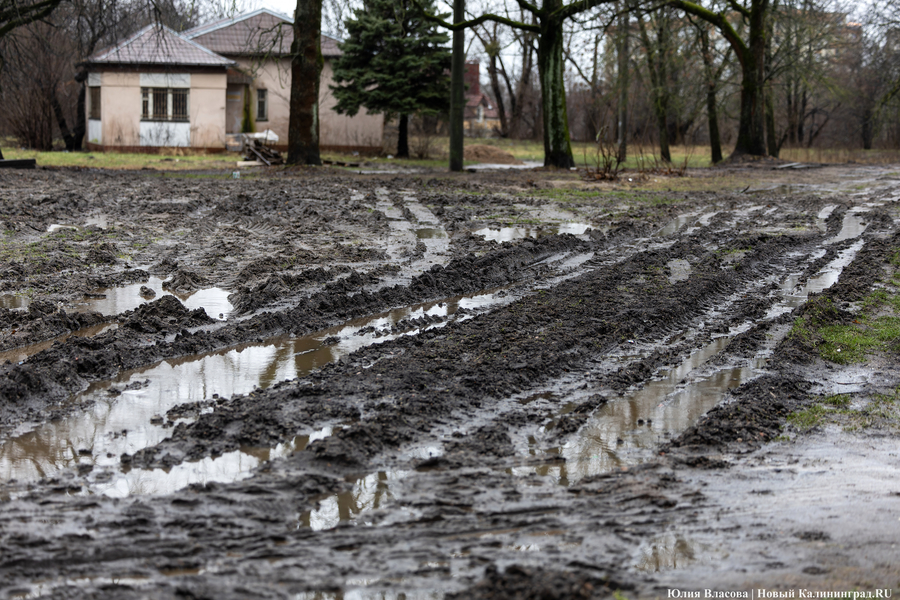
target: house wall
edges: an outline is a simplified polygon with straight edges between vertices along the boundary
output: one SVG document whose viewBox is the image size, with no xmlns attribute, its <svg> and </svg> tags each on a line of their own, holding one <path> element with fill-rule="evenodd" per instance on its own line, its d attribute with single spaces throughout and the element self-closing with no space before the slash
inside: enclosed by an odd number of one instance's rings
<svg viewBox="0 0 900 600">
<path fill-rule="evenodd" d="M 325 150 L 356 150 L 364 152 L 380 152 L 382 144 L 383 120 L 382 115 L 371 115 L 363 108 L 353 117 L 338 114 L 332 109 L 337 103 L 329 87 L 333 82 L 333 72 L 330 60 L 326 60 L 321 76 L 319 104 L 320 124 L 320 147 Z M 278 146 L 286 148 L 288 137 L 291 71 L 289 59 L 266 60 L 263 64 L 257 64 L 254 59 L 232 57 L 245 72 L 252 73 L 254 77 L 252 108 L 255 118 L 257 107 L 256 89 L 266 89 L 268 93 L 268 119 L 264 121 L 254 120 L 255 131 L 259 132 L 270 129 L 279 136 Z"/>
<path fill-rule="evenodd" d="M 197 148 L 224 148 L 225 142 L 226 108 L 226 99 L 227 77 L 225 73 L 217 74 L 195 74 L 191 76 L 190 106 L 191 146 Z"/>
<path fill-rule="evenodd" d="M 141 73 L 109 71 L 91 75 L 92 81 L 101 83 L 101 120 L 88 120 L 88 147 L 97 149 L 142 150 L 176 146 L 221 150 L 225 148 L 225 109 L 226 73 L 205 73 L 181 74 L 190 85 L 189 107 L 190 123 L 141 122 Z M 146 85 L 180 87 L 181 82 L 157 82 L 148 80 Z M 166 76 L 162 74 L 150 74 L 150 78 Z"/>
<path fill-rule="evenodd" d="M 102 138 L 99 144 L 106 147 L 115 146 L 136 146 L 140 144 L 140 118 L 141 108 L 140 77 L 139 73 L 117 72 L 102 72 L 101 77 L 101 120 Z M 87 140 L 93 144 L 92 139 Z"/>
</svg>

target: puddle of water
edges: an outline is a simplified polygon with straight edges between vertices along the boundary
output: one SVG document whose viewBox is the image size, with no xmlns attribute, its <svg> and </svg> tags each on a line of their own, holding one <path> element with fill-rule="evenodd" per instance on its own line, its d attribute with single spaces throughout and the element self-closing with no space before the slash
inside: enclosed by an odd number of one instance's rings
<svg viewBox="0 0 900 600">
<path fill-rule="evenodd" d="M 104 315 L 116 315 L 129 310 L 133 310 L 146 303 L 157 299 L 164 295 L 174 295 L 189 309 L 203 308 L 209 317 L 215 319 L 225 319 L 234 308 L 227 299 L 229 292 L 220 288 L 210 288 L 196 291 L 190 294 L 175 294 L 163 288 L 163 280 L 157 277 L 150 277 L 148 282 L 98 290 L 93 293 L 106 296 L 102 298 L 87 298 L 77 305 L 76 309 L 82 311 L 97 311 Z M 153 290 L 157 294 L 151 298 L 141 296 L 140 289 L 145 286 Z"/>
<path fill-rule="evenodd" d="M 593 226 L 589 224 L 583 223 L 562 223 L 558 225 L 536 226 L 509 227 L 493 228 L 484 228 L 474 231 L 473 234 L 481 236 L 487 241 L 495 241 L 500 243 L 528 238 L 535 238 L 547 235 L 563 234 L 582 235 Z"/>
<path fill-rule="evenodd" d="M 90 217 L 86 219 L 84 227 L 95 226 L 101 229 L 106 229 L 108 225 L 108 217 L 105 215 L 97 215 L 99 216 Z M 61 230 L 66 229 L 78 231 L 81 228 L 77 226 L 65 224 L 50 224 L 47 229 L 47 233 L 52 233 Z"/>
<path fill-rule="evenodd" d="M 765 364 L 765 358 L 755 358 L 750 366 L 726 368 L 712 371 L 701 369 L 706 362 L 725 348 L 734 336 L 725 336 L 717 339 L 693 354 L 676 368 L 663 372 L 662 377 L 650 381 L 641 389 L 620 400 L 614 400 L 598 409 L 576 439 L 571 440 L 563 447 L 549 450 L 566 458 L 565 464 L 543 465 L 537 469 L 539 474 L 556 477 L 563 486 L 582 478 L 646 460 L 664 439 L 681 433 L 722 400 L 728 391 L 752 379 Z M 814 277 L 809 279 L 801 289 L 797 291 L 797 276 L 788 277 L 782 284 L 782 300 L 772 307 L 763 319 L 768 320 L 789 311 L 805 302 L 810 293 L 818 293 L 834 284 L 845 266 L 850 263 L 865 243 L 861 239 L 844 250 Z M 522 467 L 522 474 L 535 469 Z"/>
<path fill-rule="evenodd" d="M 850 210 L 844 216 L 841 229 L 837 236 L 825 242 L 827 244 L 832 244 L 858 237 L 864 232 L 867 226 L 863 224 L 863 219 L 857 213 L 865 211 L 854 211 Z"/>
<path fill-rule="evenodd" d="M 703 548 L 680 535 L 667 533 L 641 545 L 639 552 L 640 556 L 635 566 L 637 570 L 647 572 L 660 572 L 683 568 L 701 559 L 704 553 Z"/>
<path fill-rule="evenodd" d="M 827 205 L 820 210 L 816 217 L 817 221 L 817 228 L 823 232 L 827 230 L 826 221 L 837 207 L 837 205 Z"/>
<path fill-rule="evenodd" d="M 298 521 L 298 528 L 309 528 L 315 531 L 333 528 L 342 522 L 357 522 L 361 514 L 367 511 L 378 509 L 386 502 L 394 498 L 391 484 L 408 477 L 413 471 L 380 471 L 356 479 L 352 489 L 320 500 L 318 508 L 301 514 Z"/>
<path fill-rule="evenodd" d="M 855 257 L 864 244 L 864 240 L 858 240 L 856 243 L 840 252 L 836 258 L 830 262 L 814 276 L 808 279 L 805 285 L 798 287 L 799 275 L 794 274 L 787 277 L 780 286 L 782 300 L 771 307 L 763 319 L 768 320 L 789 312 L 802 305 L 811 293 L 820 293 L 837 282 L 842 271 Z"/>
<path fill-rule="evenodd" d="M 410 590 L 405 591 L 387 590 L 378 590 L 358 588 L 337 592 L 310 591 L 292 595 L 290 600 L 440 600 L 445 597 L 445 593 L 436 591 Z M 370 585 L 378 583 L 381 579 L 369 582 L 362 582 Z M 390 583 L 391 587 L 396 587 L 396 581 L 392 580 Z"/>
<path fill-rule="evenodd" d="M 15 294 L 0 294 L 0 308 L 11 309 L 9 310 L 23 309 L 27 308 L 30 303 L 30 299 L 28 297 Z"/>
<path fill-rule="evenodd" d="M 577 437 L 554 451 L 566 459 L 564 464 L 539 466 L 539 474 L 557 477 L 561 485 L 568 485 L 582 478 L 640 462 L 649 458 L 662 441 L 683 431 L 719 402 L 727 392 L 754 377 L 764 363 L 764 359 L 757 359 L 752 366 L 720 369 L 708 374 L 693 372 L 726 347 L 732 338 L 728 336 L 717 339 L 694 353 L 674 369 L 663 372 L 661 378 L 649 381 L 645 386 L 621 399 L 611 401 L 599 408 Z"/>
<path fill-rule="evenodd" d="M 672 284 L 689 279 L 692 269 L 690 263 L 683 259 L 673 259 L 667 263 L 670 273 L 668 277 L 669 284 Z"/>
<path fill-rule="evenodd" d="M 52 233 L 61 230 L 65 229 L 74 230 L 78 230 L 78 226 L 59 224 L 50 224 L 47 229 L 47 233 Z"/>
<path fill-rule="evenodd" d="M 203 401 L 217 395 L 223 397 L 249 393 L 256 388 L 267 388 L 277 382 L 302 376 L 362 347 L 446 324 L 446 319 L 426 325 L 403 327 L 403 323 L 427 317 L 450 317 L 462 309 L 472 310 L 510 301 L 491 293 L 452 298 L 445 301 L 411 306 L 356 320 L 300 338 L 277 338 L 263 344 L 249 344 L 212 353 L 164 361 L 155 366 L 121 373 L 115 380 L 92 384 L 80 398 L 94 400 L 87 409 L 67 418 L 43 424 L 36 429 L 0 443 L 0 478 L 31 481 L 82 465 L 117 465 L 119 457 L 156 444 L 169 436 L 171 429 L 150 421 L 178 404 Z M 206 469 L 214 471 L 218 481 L 227 481 L 226 470 L 233 467 L 232 479 L 256 464 L 242 456 L 186 470 L 202 478 Z M 133 387 L 112 398 L 107 391 L 113 386 L 117 389 Z M 402 329 L 388 334 L 399 323 Z M 180 482 L 194 482 L 185 476 Z"/>
<path fill-rule="evenodd" d="M 656 237 L 663 237 L 674 234 L 676 232 L 682 227 L 688 223 L 692 218 L 696 217 L 696 213 L 690 213 L 686 214 L 680 215 L 654 234 Z"/>
<path fill-rule="evenodd" d="M 4 364 L 8 360 L 13 363 L 19 363 L 31 356 L 50 347 L 57 342 L 64 342 L 69 336 L 84 337 L 93 337 L 118 327 L 114 322 L 113 324 L 100 324 L 86 328 L 67 334 L 62 335 L 52 339 L 6 351 L 0 352 L 0 364 Z"/>
<path fill-rule="evenodd" d="M 264 462 L 289 455 L 295 452 L 304 450 L 311 441 L 329 436 L 332 432 L 332 427 L 326 427 L 308 435 L 298 436 L 286 444 L 279 444 L 274 448 L 261 449 L 245 448 L 214 457 L 208 457 L 198 461 L 181 463 L 168 470 L 160 469 L 132 469 L 125 473 L 117 471 L 109 480 L 90 484 L 90 493 L 97 493 L 116 498 L 122 498 L 132 495 L 164 495 L 171 494 L 192 484 L 204 484 L 210 482 L 233 482 L 249 477 L 252 470 Z M 117 464 L 118 456 L 108 459 L 111 465 Z"/>
<path fill-rule="evenodd" d="M 448 238 L 447 233 L 443 229 L 437 228 L 421 228 L 416 230 L 416 237 L 419 239 L 439 239 Z"/>
</svg>

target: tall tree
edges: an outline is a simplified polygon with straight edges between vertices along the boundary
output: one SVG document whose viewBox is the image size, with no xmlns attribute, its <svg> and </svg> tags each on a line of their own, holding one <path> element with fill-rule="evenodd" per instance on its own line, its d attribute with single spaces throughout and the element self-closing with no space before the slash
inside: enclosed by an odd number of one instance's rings
<svg viewBox="0 0 900 600">
<path fill-rule="evenodd" d="M 336 84 L 331 88 L 337 101 L 336 111 L 353 116 L 363 106 L 370 112 L 399 116 L 398 157 L 409 157 L 408 132 L 409 116 L 416 114 L 436 114 L 449 108 L 450 81 L 447 74 L 451 66 L 451 55 L 445 47 L 450 37 L 428 22 L 410 0 L 369 0 L 366 9 L 355 9 L 353 18 L 346 22 L 348 37 L 339 46 L 343 53 L 334 63 L 334 80 Z M 433 1 L 422 3 L 427 11 L 433 9 Z"/>
<path fill-rule="evenodd" d="M 17 28 L 45 18 L 60 4 L 61 0 L 39 0 L 32 2 L 25 0 L 0 0 L 0 41 Z M 0 51 L 0 72 L 4 65 L 3 55 Z M 4 159 L 1 151 L 0 151 L 0 160 Z"/>
<path fill-rule="evenodd" d="M 666 6 L 659 8 L 655 15 L 651 15 L 651 25 L 654 29 L 655 39 L 651 41 L 643 17 L 639 13 L 637 21 L 642 43 L 644 47 L 651 89 L 653 110 L 657 125 L 661 159 L 666 162 L 671 162 L 671 156 L 669 144 L 669 129 L 668 118 L 670 94 L 668 76 L 671 49 L 670 44 L 672 25 Z"/>
<path fill-rule="evenodd" d="M 290 111 L 288 130 L 288 150 L 287 163 L 294 164 L 321 165 L 319 145 L 319 104 L 320 76 L 324 63 L 321 46 L 322 0 L 297 0 L 293 25 L 293 41 L 291 47 L 291 78 Z"/>
<path fill-rule="evenodd" d="M 738 136 L 733 156 L 748 155 L 765 156 L 767 152 L 765 133 L 765 111 L 764 92 L 765 78 L 766 22 L 770 6 L 770 0 L 730 0 L 717 9 L 707 8 L 696 2 L 685 0 L 669 0 L 669 4 L 714 26 L 729 43 L 734 51 L 741 68 L 741 91 Z M 735 15 L 748 24 L 746 39 L 738 33 L 739 29 L 728 20 Z"/>
<path fill-rule="evenodd" d="M 538 45 L 538 69 L 541 88 L 545 166 L 569 168 L 574 166 L 568 122 L 564 76 L 564 35 L 563 26 L 566 20 L 602 4 L 615 2 L 612 0 L 573 0 L 567 4 L 562 0 L 541 0 L 541 6 L 525 0 L 517 0 L 518 5 L 533 18 L 530 23 L 525 20 L 517 21 L 507 17 L 490 13 L 486 13 L 467 21 L 449 23 L 433 15 L 428 17 L 452 31 L 474 27 L 488 21 L 497 22 L 525 32 L 536 34 Z"/>
</svg>

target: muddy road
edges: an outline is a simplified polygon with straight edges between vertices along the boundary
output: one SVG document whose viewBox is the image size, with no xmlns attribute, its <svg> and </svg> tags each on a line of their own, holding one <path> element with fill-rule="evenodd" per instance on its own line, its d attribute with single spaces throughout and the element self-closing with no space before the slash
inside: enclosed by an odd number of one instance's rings
<svg viewBox="0 0 900 600">
<path fill-rule="evenodd" d="M 58 171 L 0 172 L 0 592 L 7 598 L 536 598 L 667 597 L 669 589 L 900 589 L 900 429 L 900 169 L 856 166 L 787 170 L 752 164 L 612 185 L 585 181 L 578 173 L 531 171 L 368 173 L 322 169 L 252 174 Z"/>
</svg>

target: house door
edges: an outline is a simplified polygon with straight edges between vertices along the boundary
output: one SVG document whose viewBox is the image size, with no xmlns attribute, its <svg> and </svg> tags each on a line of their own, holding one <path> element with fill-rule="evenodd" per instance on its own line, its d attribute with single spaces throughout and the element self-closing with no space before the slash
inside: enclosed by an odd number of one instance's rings
<svg viewBox="0 0 900 600">
<path fill-rule="evenodd" d="M 228 84 L 226 92 L 226 133 L 241 133 L 242 128 L 243 106 L 243 95 L 245 86 L 241 84 Z"/>
</svg>

